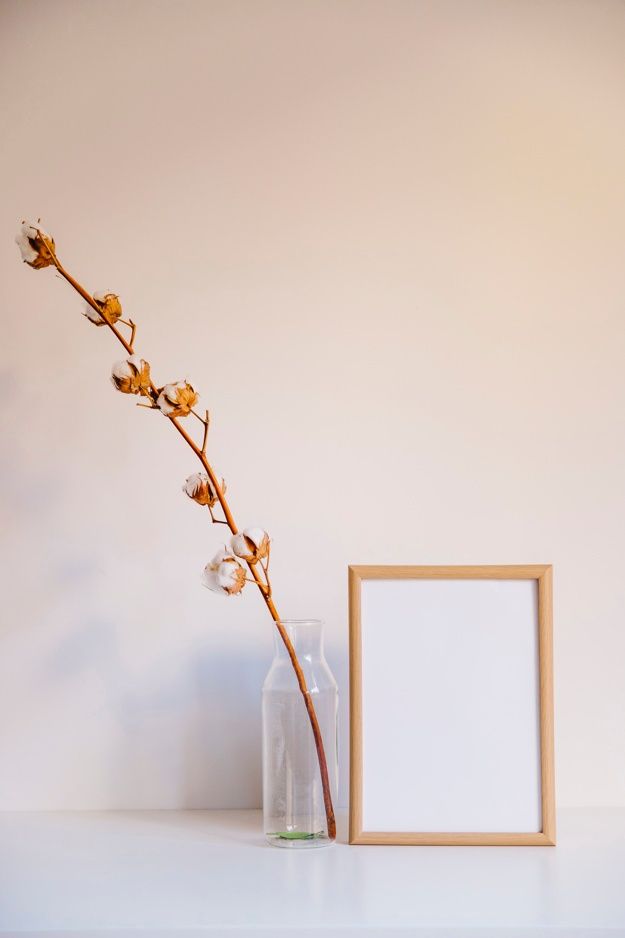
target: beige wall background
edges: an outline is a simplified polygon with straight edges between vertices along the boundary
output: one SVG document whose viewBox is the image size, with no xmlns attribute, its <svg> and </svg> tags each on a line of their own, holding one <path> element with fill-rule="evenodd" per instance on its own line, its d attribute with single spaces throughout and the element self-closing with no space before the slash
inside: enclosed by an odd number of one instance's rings
<svg viewBox="0 0 625 938">
<path fill-rule="evenodd" d="M 257 595 L 226 602 L 199 587 L 199 575 L 222 537 L 179 489 L 196 464 L 162 419 L 112 391 L 108 375 L 118 354 L 110 336 L 82 319 L 80 301 L 60 279 L 21 265 L 13 237 L 20 218 L 40 215 L 55 237 L 61 258 L 90 289 L 114 289 L 140 325 L 138 346 L 160 383 L 188 376 L 214 414 L 209 453 L 227 481 L 238 522 L 266 524 L 274 539 L 274 588 L 283 616 L 325 618 L 328 657 L 340 683 L 342 796 L 347 801 L 347 564 L 356 563 L 552 562 L 555 566 L 557 788 L 559 804 L 625 804 L 624 476 L 625 3 L 545 0 L 390 0 L 133 1 L 2 0 L 1 14 L 2 126 L 0 284 L 2 295 L 2 630 L 0 638 L 0 808 L 23 809 L 258 805 L 260 801 L 260 687 L 271 657 L 271 626 Z"/>
</svg>

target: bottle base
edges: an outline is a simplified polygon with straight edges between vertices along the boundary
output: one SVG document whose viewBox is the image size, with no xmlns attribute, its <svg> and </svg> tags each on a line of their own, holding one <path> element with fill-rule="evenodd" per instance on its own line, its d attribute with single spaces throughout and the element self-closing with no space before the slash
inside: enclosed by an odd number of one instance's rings
<svg viewBox="0 0 625 938">
<path fill-rule="evenodd" d="M 295 831 L 273 832 L 264 834 L 267 840 L 271 845 L 282 848 L 295 849 L 312 849 L 329 846 L 333 845 L 336 841 L 328 837 L 327 833 L 323 831 L 317 832 Z"/>
</svg>

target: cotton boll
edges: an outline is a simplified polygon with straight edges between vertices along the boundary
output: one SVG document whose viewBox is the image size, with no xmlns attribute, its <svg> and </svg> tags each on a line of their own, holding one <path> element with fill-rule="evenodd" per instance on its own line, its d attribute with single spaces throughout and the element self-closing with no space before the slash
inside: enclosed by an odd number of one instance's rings
<svg viewBox="0 0 625 938">
<path fill-rule="evenodd" d="M 270 545 L 269 535 L 261 527 L 250 527 L 232 537 L 231 542 L 231 547 L 234 554 L 238 557 L 250 563 L 254 563 L 265 558 L 269 555 Z"/>
<path fill-rule="evenodd" d="M 201 505 L 211 507 L 215 505 L 217 501 L 217 497 L 211 486 L 208 474 L 200 472 L 192 475 L 188 477 L 183 486 L 183 490 L 189 498 Z"/>
<path fill-rule="evenodd" d="M 162 413 L 167 416 L 172 417 L 183 417 L 188 415 L 196 404 L 199 398 L 199 396 L 188 382 L 184 381 L 165 385 L 160 391 L 156 402 Z"/>
<path fill-rule="evenodd" d="M 246 581 L 246 575 L 245 570 L 239 560 L 232 554 L 228 548 L 224 547 L 218 551 L 209 564 L 205 567 L 202 578 L 203 585 L 210 590 L 228 596 L 239 594 L 242 590 Z"/>
<path fill-rule="evenodd" d="M 33 223 L 23 221 L 20 230 L 16 236 L 15 240 L 21 252 L 22 260 L 34 269 L 40 269 L 54 264 L 53 255 L 55 247 L 54 239 L 42 228 L 39 222 Z"/>
<path fill-rule="evenodd" d="M 116 362 L 112 367 L 111 379 L 116 389 L 124 393 L 145 395 L 150 397 L 150 367 L 148 363 L 137 355 L 133 355 L 126 359 Z"/>
<path fill-rule="evenodd" d="M 93 294 L 93 298 L 99 310 L 95 310 L 89 303 L 86 303 L 84 308 L 83 313 L 89 320 L 97 326 L 104 326 L 107 322 L 113 325 L 119 320 L 122 314 L 122 307 L 118 296 L 110 291 L 98 291 Z"/>
</svg>

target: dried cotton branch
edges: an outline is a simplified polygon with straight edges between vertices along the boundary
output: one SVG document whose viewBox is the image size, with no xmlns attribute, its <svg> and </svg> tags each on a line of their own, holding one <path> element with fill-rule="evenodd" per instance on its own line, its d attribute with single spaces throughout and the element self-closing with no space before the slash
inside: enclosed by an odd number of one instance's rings
<svg viewBox="0 0 625 938">
<path fill-rule="evenodd" d="M 192 413 L 199 396 L 187 381 L 166 384 L 159 389 L 150 378 L 150 367 L 145 360 L 134 354 L 135 322 L 121 320 L 122 309 L 117 294 L 111 292 L 91 294 L 66 270 L 57 257 L 54 239 L 38 223 L 23 222 L 16 239 L 24 262 L 36 270 L 52 265 L 83 299 L 87 306 L 86 315 L 94 324 L 107 326 L 129 356 L 113 365 L 112 382 L 121 393 L 144 395 L 150 402 L 144 406 L 160 410 L 200 461 L 203 471 L 187 478 L 184 490 L 189 497 L 207 506 L 213 522 L 227 524 L 233 536 L 231 548 L 223 547 L 204 570 L 203 582 L 207 588 L 227 596 L 240 594 L 246 581 L 254 583 L 260 592 L 288 653 L 309 719 L 318 758 L 329 838 L 334 839 L 337 834 L 330 788 L 326 756 L 314 704 L 294 648 L 273 601 L 268 572 L 270 542 L 267 533 L 262 528 L 247 528 L 240 535 L 225 494 L 225 485 L 218 478 L 206 456 L 209 417 L 204 419 L 195 414 L 204 426 L 203 442 L 199 446 L 177 419 Z M 116 326 L 120 321 L 131 328 L 130 342 L 125 338 Z M 223 513 L 224 521 L 215 520 L 212 509 L 218 503 Z M 251 577 L 247 578 L 244 563 L 247 563 Z"/>
</svg>

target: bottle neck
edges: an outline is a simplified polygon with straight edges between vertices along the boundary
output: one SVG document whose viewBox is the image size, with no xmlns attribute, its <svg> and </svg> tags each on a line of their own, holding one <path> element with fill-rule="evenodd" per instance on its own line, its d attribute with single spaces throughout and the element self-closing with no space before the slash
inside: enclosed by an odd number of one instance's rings
<svg viewBox="0 0 625 938">
<path fill-rule="evenodd" d="M 283 625 L 295 649 L 297 657 L 302 660 L 311 660 L 323 658 L 323 622 L 319 620 L 281 620 Z M 275 660 L 288 660 L 288 653 L 278 630 L 274 629 L 274 650 Z"/>
</svg>

